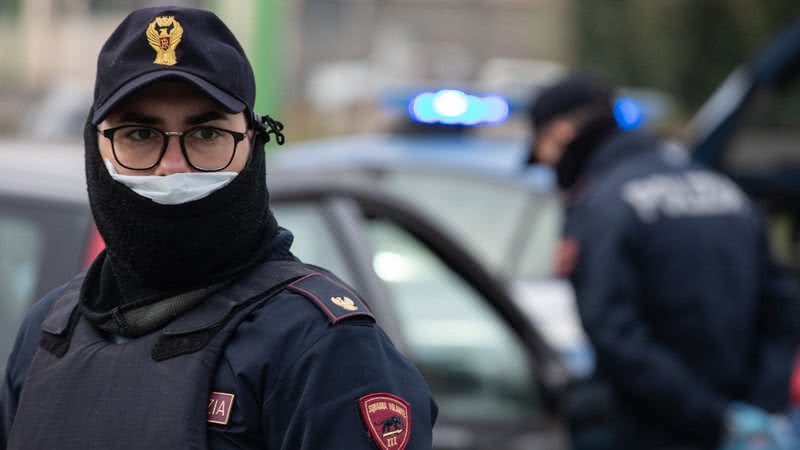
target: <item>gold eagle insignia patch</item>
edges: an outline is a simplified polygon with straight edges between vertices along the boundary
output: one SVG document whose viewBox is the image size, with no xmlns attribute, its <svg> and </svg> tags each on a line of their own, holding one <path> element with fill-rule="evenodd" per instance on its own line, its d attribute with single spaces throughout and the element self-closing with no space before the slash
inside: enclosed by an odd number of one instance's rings
<svg viewBox="0 0 800 450">
<path fill-rule="evenodd" d="M 183 34 L 183 28 L 174 16 L 158 16 L 149 25 L 146 31 L 146 36 L 149 44 L 157 53 L 153 64 L 167 65 L 171 66 L 177 63 L 176 49 L 182 38 Z"/>
<path fill-rule="evenodd" d="M 348 297 L 341 297 L 337 296 L 331 298 L 331 301 L 338 306 L 348 311 L 355 311 L 359 309 L 358 306 L 356 306 L 354 301 Z"/>
</svg>

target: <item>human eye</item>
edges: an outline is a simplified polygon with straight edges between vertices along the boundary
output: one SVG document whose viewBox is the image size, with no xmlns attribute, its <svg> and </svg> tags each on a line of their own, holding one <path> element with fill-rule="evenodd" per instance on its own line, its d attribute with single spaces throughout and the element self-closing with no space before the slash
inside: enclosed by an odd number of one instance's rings
<svg viewBox="0 0 800 450">
<path fill-rule="evenodd" d="M 156 131 L 150 128 L 144 127 L 131 127 L 125 129 L 123 133 L 123 137 L 127 140 L 134 142 L 144 142 L 156 139 L 158 135 Z"/>
<path fill-rule="evenodd" d="M 215 128 L 211 127 L 197 127 L 189 132 L 187 136 L 192 139 L 203 142 L 214 142 L 224 134 L 221 131 Z"/>
</svg>

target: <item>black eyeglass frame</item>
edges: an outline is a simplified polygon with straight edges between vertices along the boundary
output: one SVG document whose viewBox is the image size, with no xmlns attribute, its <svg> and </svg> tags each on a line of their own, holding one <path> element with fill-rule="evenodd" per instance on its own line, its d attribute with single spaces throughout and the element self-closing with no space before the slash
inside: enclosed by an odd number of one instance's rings
<svg viewBox="0 0 800 450">
<path fill-rule="evenodd" d="M 118 164 L 127 169 L 144 171 L 153 169 L 159 164 L 167 150 L 170 136 L 178 136 L 180 149 L 188 165 L 195 170 L 202 172 L 218 172 L 227 168 L 232 162 L 235 157 L 238 144 L 245 138 L 246 134 L 231 130 L 205 125 L 196 126 L 180 132 L 176 131 L 165 131 L 151 126 L 130 124 L 128 124 L 101 130 L 97 129 L 98 133 L 110 140 L 114 157 Z M 117 155 L 114 140 L 114 135 L 120 130 L 127 128 L 141 128 L 151 130 L 157 132 L 163 136 L 163 144 L 159 156 L 153 165 L 145 168 L 136 168 L 130 167 L 122 163 Z M 206 169 L 198 167 L 193 164 L 188 156 L 184 141 L 186 135 L 200 129 L 210 129 L 229 134 L 233 137 L 234 141 L 233 151 L 229 161 L 222 167 L 218 169 Z"/>
</svg>

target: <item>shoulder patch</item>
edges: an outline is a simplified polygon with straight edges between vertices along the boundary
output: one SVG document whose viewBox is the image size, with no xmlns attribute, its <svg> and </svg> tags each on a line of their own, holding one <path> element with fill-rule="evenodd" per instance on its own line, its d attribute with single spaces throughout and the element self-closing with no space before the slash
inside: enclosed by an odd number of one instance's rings
<svg viewBox="0 0 800 450">
<path fill-rule="evenodd" d="M 368 317 L 374 321 L 374 317 L 364 302 L 351 290 L 339 282 L 321 273 L 312 273 L 286 286 L 288 290 L 299 294 L 309 299 L 319 307 L 329 320 L 331 324 L 336 324 L 345 319 L 359 316 Z"/>
<path fill-rule="evenodd" d="M 387 393 L 373 393 L 359 399 L 360 412 L 363 420 L 375 444 L 382 450 L 404 450 L 409 442 L 411 427 L 411 409 L 409 403 L 395 395 Z"/>
</svg>

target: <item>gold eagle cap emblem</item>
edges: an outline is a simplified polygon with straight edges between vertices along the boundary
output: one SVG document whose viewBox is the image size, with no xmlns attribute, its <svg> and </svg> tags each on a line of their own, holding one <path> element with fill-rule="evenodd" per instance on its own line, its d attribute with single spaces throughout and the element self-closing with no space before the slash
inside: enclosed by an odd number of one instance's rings
<svg viewBox="0 0 800 450">
<path fill-rule="evenodd" d="M 355 305 L 354 301 L 348 297 L 341 297 L 337 296 L 331 298 L 331 301 L 338 306 L 348 311 L 356 311 L 359 309 L 357 305 Z"/>
<path fill-rule="evenodd" d="M 182 38 L 183 34 L 183 28 L 174 16 L 158 16 L 149 25 L 146 32 L 146 36 L 149 44 L 156 52 L 156 57 L 153 64 L 167 65 L 169 66 L 177 64 L 176 49 Z"/>
</svg>

